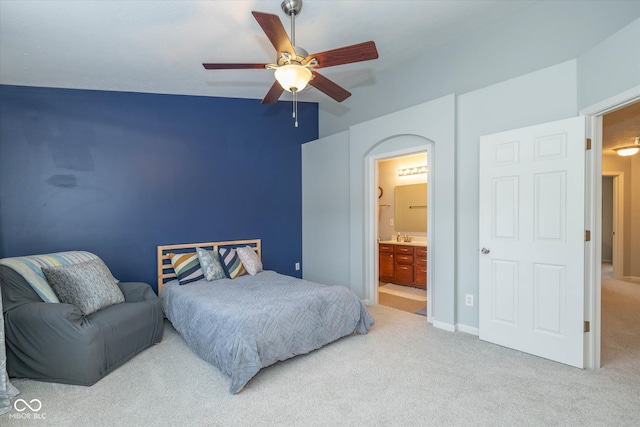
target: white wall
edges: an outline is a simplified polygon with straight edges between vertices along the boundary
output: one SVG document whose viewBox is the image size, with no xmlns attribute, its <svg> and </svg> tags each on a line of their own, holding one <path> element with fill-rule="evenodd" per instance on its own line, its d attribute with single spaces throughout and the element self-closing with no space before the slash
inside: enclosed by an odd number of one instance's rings
<svg viewBox="0 0 640 427">
<path fill-rule="evenodd" d="M 578 57 L 578 103 L 579 109 L 587 108 L 603 100 L 617 95 L 629 89 L 640 85 L 640 18 L 636 20 L 583 54 Z M 640 6 L 640 1 L 633 2 Z"/>
<path fill-rule="evenodd" d="M 457 103 L 457 131 L 456 216 L 457 229 L 456 248 L 457 293 L 456 297 L 457 315 L 457 324 L 473 328 L 478 328 L 478 305 L 482 303 L 478 295 L 479 208 L 478 187 L 479 165 L 479 136 L 575 116 L 577 111 L 577 97 L 576 92 L 577 82 L 576 61 L 569 61 L 564 63 L 459 96 Z M 466 293 L 474 295 L 477 302 L 473 307 L 467 307 L 464 301 Z"/>
<path fill-rule="evenodd" d="M 455 130 L 455 97 L 451 95 L 350 127 L 351 270 L 351 287 L 356 293 L 372 300 L 373 284 L 378 282 L 375 276 L 375 259 L 374 210 L 375 202 L 374 159 L 394 155 L 403 150 L 424 151 L 430 142 L 434 146 L 430 151 L 432 170 L 430 186 L 433 208 L 432 224 L 436 224 L 430 232 L 429 243 L 433 251 L 430 256 L 433 264 L 428 266 L 432 276 L 430 295 L 432 299 L 432 318 L 434 325 L 449 328 L 454 324 L 454 249 L 455 229 L 453 214 L 455 210 L 453 192 L 455 164 L 454 142 Z"/>
<path fill-rule="evenodd" d="M 374 76 L 377 85 L 349 88 L 354 95 L 342 103 L 320 103 L 319 132 L 321 137 L 343 131 L 355 124 L 453 93 L 464 94 L 515 77 L 574 59 L 640 17 L 640 1 L 593 0 L 589 1 L 554 1 L 541 2 L 507 17 L 496 24 L 430 52 L 416 54 L 416 59 Z M 618 72 L 608 67 L 608 63 L 598 64 L 599 58 L 609 58 L 616 63 L 638 65 L 638 35 L 625 54 L 625 44 L 618 45 L 620 37 L 633 37 L 633 34 L 621 34 L 605 44 L 593 58 L 585 57 L 584 61 L 595 65 L 594 75 L 610 76 L 617 79 L 625 74 L 621 81 L 597 82 L 603 89 L 595 89 L 580 105 L 590 105 L 591 99 L 603 99 L 608 96 L 597 92 L 611 92 L 629 84 L 633 67 Z M 585 74 L 582 80 L 588 85 L 589 74 Z M 420 41 L 416 39 L 416 48 L 419 52 Z M 379 51 L 381 57 L 385 52 Z"/>
<path fill-rule="evenodd" d="M 440 239 L 431 268 L 441 273 L 433 284 L 434 324 L 447 328 L 457 325 L 462 330 L 473 331 L 478 325 L 478 307 L 467 308 L 463 302 L 465 293 L 478 294 L 478 158 L 478 139 L 480 135 L 576 116 L 579 101 L 588 106 L 640 84 L 640 75 L 620 75 L 617 68 L 628 65 L 628 55 L 638 64 L 638 19 L 640 2 L 597 2 L 542 2 L 555 4 L 536 8 L 536 13 L 547 10 L 552 27 L 538 26 L 552 53 L 531 49 L 531 44 L 523 44 L 520 49 L 541 59 L 528 61 L 515 54 L 509 64 L 504 57 L 515 53 L 510 49 L 484 57 L 452 44 L 450 53 L 441 52 L 439 58 L 447 63 L 422 67 L 400 67 L 389 76 L 383 92 L 354 91 L 355 107 L 359 112 L 347 112 L 338 120 L 320 112 L 321 133 L 348 127 L 349 131 L 336 135 L 342 143 L 328 137 L 305 145 L 310 147 L 328 141 L 333 148 L 306 153 L 302 163 L 315 162 L 316 176 L 305 175 L 302 180 L 321 180 L 338 166 L 341 178 L 331 184 L 340 200 L 339 212 L 331 213 L 341 224 L 339 233 L 327 230 L 331 238 L 321 233 L 330 222 L 304 208 L 303 243 L 304 276 L 313 275 L 320 281 L 325 277 L 336 283 L 347 283 L 359 296 L 368 298 L 367 275 L 373 274 L 373 266 L 367 265 L 369 248 L 366 207 L 373 209 L 375 195 L 366 193 L 372 175 L 370 158 L 388 151 L 424 144 L 424 137 L 435 142 L 436 154 L 433 158 L 438 181 L 432 191 L 437 192 L 436 217 L 431 223 Z M 516 37 L 518 31 L 534 34 L 533 22 L 544 23 L 543 15 L 504 26 L 512 29 L 503 33 L 501 38 Z M 451 123 L 454 130 L 434 136 L 433 120 L 439 112 L 420 108 L 441 103 L 445 123 Z M 455 88 L 459 94 L 423 103 L 439 91 Z M 623 28 L 592 49 L 594 37 L 600 37 L 612 28 Z M 469 90 L 457 89 L 468 87 L 460 81 L 475 71 L 484 78 L 474 79 Z M 538 68 L 531 68 L 574 52 L 581 50 L 569 60 L 557 61 Z M 595 63 L 606 64 L 598 68 L 598 79 L 592 80 L 587 70 Z M 565 34 L 556 28 L 563 19 L 572 31 Z M 335 244 L 338 237 L 344 242 L 344 233 L 348 228 L 349 244 Z M 404 134 L 419 135 L 418 140 L 393 138 Z M 514 78 L 504 77 L 522 71 L 519 60 L 526 62 L 525 71 Z M 334 265 L 329 263 L 327 251 L 336 251 Z M 554 46 L 564 44 L 573 45 L 567 52 Z M 575 30 L 589 42 L 575 41 Z M 311 246 L 319 258 L 304 253 Z M 345 269 L 347 258 L 350 263 L 349 278 Z M 603 85 L 603 89 L 593 89 L 596 81 Z M 348 216 L 343 198 L 349 198 Z M 588 26 L 574 23 L 584 18 Z M 473 87 L 498 78 L 481 88 Z M 455 112 L 449 116 L 447 111 L 455 105 Z M 635 204 L 635 211 L 640 213 L 640 204 Z M 417 107 L 402 109 L 417 102 Z M 382 116 L 367 122 L 363 119 Z"/>
<path fill-rule="evenodd" d="M 364 300 L 373 300 L 377 278 L 374 271 L 376 260 L 375 212 L 377 201 L 377 190 L 375 180 L 375 159 L 384 158 L 426 150 L 431 143 L 430 155 L 434 162 L 431 173 L 430 198 L 433 202 L 433 223 L 439 224 L 430 234 L 430 240 L 437 249 L 433 255 L 431 291 L 433 304 L 432 319 L 434 324 L 453 330 L 454 314 L 454 244 L 455 238 L 454 213 L 454 133 L 455 97 L 451 95 L 418 106 L 353 126 L 350 130 L 303 145 L 303 278 L 327 283 L 346 284 Z M 345 273 L 345 266 L 349 267 L 349 273 Z"/>
<path fill-rule="evenodd" d="M 302 145 L 302 237 L 302 265 L 303 277 L 308 280 L 334 285 L 350 286 L 350 242 L 349 161 L 349 136 L 347 131 L 308 143 Z"/>
</svg>

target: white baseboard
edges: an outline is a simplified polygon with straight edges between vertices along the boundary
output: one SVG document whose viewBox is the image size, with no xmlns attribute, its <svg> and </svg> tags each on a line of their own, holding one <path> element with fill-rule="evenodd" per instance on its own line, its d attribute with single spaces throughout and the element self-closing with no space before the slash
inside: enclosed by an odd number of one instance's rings
<svg viewBox="0 0 640 427">
<path fill-rule="evenodd" d="M 457 331 L 477 336 L 479 336 L 479 329 L 477 328 L 462 324 L 456 324 L 456 327 Z"/>
<path fill-rule="evenodd" d="M 455 332 L 456 330 L 455 326 L 451 324 L 446 323 L 435 320 L 433 320 L 433 326 L 437 328 L 445 330 L 451 332 Z"/>
<path fill-rule="evenodd" d="M 640 281 L 640 277 L 636 276 L 623 276 L 623 280 L 628 281 Z"/>
</svg>

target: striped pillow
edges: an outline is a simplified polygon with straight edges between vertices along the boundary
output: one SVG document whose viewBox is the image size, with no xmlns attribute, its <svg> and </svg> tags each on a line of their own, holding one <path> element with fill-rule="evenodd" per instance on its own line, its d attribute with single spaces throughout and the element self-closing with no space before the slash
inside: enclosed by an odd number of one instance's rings
<svg viewBox="0 0 640 427">
<path fill-rule="evenodd" d="M 246 271 L 237 254 L 235 249 L 221 247 L 219 250 L 219 257 L 226 275 L 231 279 L 235 279 L 235 278 L 246 274 Z"/>
<path fill-rule="evenodd" d="M 95 254 L 84 251 L 69 251 L 47 254 L 8 258 L 0 259 L 0 264 L 8 266 L 23 276 L 44 302 L 55 303 L 60 302 L 57 296 L 49 284 L 42 271 L 44 267 L 67 266 L 99 258 Z"/>
<path fill-rule="evenodd" d="M 178 254 L 170 253 L 168 255 L 181 286 L 204 278 L 204 275 L 200 265 L 196 251 L 191 253 Z"/>
</svg>

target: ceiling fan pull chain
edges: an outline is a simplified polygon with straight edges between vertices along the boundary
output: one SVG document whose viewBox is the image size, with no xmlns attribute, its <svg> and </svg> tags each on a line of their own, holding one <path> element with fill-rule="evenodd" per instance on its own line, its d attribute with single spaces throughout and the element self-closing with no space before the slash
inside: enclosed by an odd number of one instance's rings
<svg viewBox="0 0 640 427">
<path fill-rule="evenodd" d="M 293 89 L 292 91 L 293 95 L 293 117 L 295 121 L 295 125 L 296 129 L 298 127 L 297 110 L 297 90 Z"/>
</svg>

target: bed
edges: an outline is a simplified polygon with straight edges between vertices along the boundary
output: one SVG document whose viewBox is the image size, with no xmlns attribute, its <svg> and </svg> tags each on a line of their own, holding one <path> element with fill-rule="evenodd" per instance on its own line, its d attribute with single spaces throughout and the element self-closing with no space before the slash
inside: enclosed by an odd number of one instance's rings
<svg viewBox="0 0 640 427">
<path fill-rule="evenodd" d="M 260 258 L 261 252 L 261 240 L 245 240 L 158 246 L 158 290 L 165 315 L 194 352 L 231 378 L 229 392 L 238 393 L 263 368 L 298 355 L 307 353 L 353 333 L 366 334 L 374 321 L 355 293 L 346 287 L 326 285 L 282 275 L 272 271 L 261 271 L 254 275 L 246 274 L 233 279 L 225 278 L 209 281 L 203 278 L 180 286 L 169 257 L 170 253 L 190 253 L 200 249 L 215 250 L 220 247 L 233 248 L 250 246 Z"/>
</svg>

